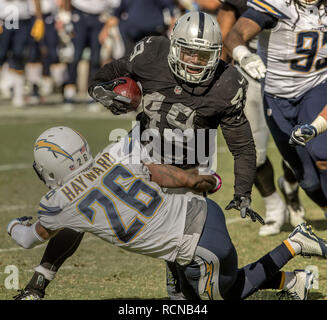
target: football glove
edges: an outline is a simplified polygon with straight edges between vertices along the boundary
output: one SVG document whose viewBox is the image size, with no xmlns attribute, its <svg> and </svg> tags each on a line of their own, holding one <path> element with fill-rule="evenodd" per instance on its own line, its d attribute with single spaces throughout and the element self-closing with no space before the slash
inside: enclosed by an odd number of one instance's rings
<svg viewBox="0 0 327 320">
<path fill-rule="evenodd" d="M 244 69 L 252 78 L 257 79 L 265 78 L 266 68 L 262 60 L 258 55 L 251 52 L 247 47 L 243 45 L 238 45 L 240 46 L 237 46 L 233 49 L 232 54 L 233 59 L 239 63 L 242 69 Z"/>
<path fill-rule="evenodd" d="M 115 115 L 119 115 L 122 114 L 127 113 L 130 109 L 129 103 L 131 103 L 131 99 L 117 94 L 113 91 L 116 86 L 120 84 L 126 83 L 126 80 L 122 79 L 117 79 L 111 81 L 99 84 L 95 86 L 91 91 L 91 96 L 97 101 L 104 105 L 108 109 Z"/>
<path fill-rule="evenodd" d="M 225 210 L 235 209 L 239 211 L 242 218 L 246 218 L 246 216 L 249 216 L 253 222 L 258 221 L 263 225 L 265 224 L 264 220 L 260 215 L 250 208 L 251 199 L 249 197 L 245 196 L 240 196 L 234 195 L 234 197 L 232 201 L 226 206 Z"/>
<path fill-rule="evenodd" d="M 215 172 L 214 171 L 210 171 L 210 174 L 214 176 L 216 179 L 216 185 L 214 189 L 210 191 L 207 192 L 210 194 L 217 192 L 221 187 L 222 185 L 222 180 L 220 176 Z"/>
<path fill-rule="evenodd" d="M 34 40 L 38 42 L 44 37 L 45 29 L 45 24 L 43 20 L 44 19 L 36 19 L 31 30 L 31 35 L 34 39 Z"/>
<path fill-rule="evenodd" d="M 31 225 L 30 220 L 33 219 L 31 216 L 22 216 L 24 217 L 16 218 L 14 219 L 9 222 L 7 226 L 7 233 L 11 236 L 12 227 L 16 224 L 21 224 L 26 226 L 30 226 Z"/>
<path fill-rule="evenodd" d="M 292 131 L 291 136 L 289 142 L 289 144 L 293 146 L 297 146 L 297 145 L 305 147 L 307 142 L 311 140 L 313 138 L 317 136 L 317 130 L 313 125 L 305 124 L 300 126 L 296 126 Z"/>
<path fill-rule="evenodd" d="M 257 79 L 265 78 L 266 68 L 262 60 L 257 54 L 251 53 L 242 58 L 240 62 L 240 65 L 252 78 Z"/>
</svg>

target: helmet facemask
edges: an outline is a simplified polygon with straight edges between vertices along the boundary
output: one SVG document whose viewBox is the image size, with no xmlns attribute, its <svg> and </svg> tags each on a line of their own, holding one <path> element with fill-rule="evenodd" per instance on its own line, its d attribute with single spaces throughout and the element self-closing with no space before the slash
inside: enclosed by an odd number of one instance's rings
<svg viewBox="0 0 327 320">
<path fill-rule="evenodd" d="M 204 46 L 205 40 L 201 39 L 193 39 L 192 43 L 184 43 L 180 40 L 175 40 L 171 45 L 171 52 L 168 57 L 169 62 L 173 73 L 187 82 L 194 83 L 199 83 L 204 82 L 212 78 L 219 62 L 219 58 L 221 53 L 221 46 Z"/>
<path fill-rule="evenodd" d="M 196 84 L 204 82 L 212 78 L 218 65 L 222 48 L 222 39 L 220 29 L 217 21 L 208 14 L 197 11 L 193 11 L 185 14 L 178 19 L 173 30 L 170 38 L 171 42 L 168 57 L 168 63 L 171 70 L 177 77 L 187 82 Z"/>
</svg>

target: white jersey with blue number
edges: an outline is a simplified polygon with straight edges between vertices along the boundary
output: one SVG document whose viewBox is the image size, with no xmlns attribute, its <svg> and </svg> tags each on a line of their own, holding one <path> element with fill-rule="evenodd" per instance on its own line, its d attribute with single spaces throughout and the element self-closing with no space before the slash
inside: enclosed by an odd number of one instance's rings
<svg viewBox="0 0 327 320">
<path fill-rule="evenodd" d="M 189 201 L 196 199 L 203 204 L 205 202 L 204 198 L 191 194 L 181 195 L 164 193 L 156 183 L 150 181 L 150 176 L 147 167 L 140 163 L 139 150 L 136 146 L 131 153 L 124 152 L 128 145 L 125 141 L 107 146 L 95 159 L 93 167 L 86 171 L 81 173 L 61 187 L 50 192 L 41 199 L 40 206 L 38 213 L 39 220 L 44 227 L 51 230 L 56 230 L 66 227 L 82 232 L 90 232 L 111 243 L 131 251 L 174 262 L 180 256 L 184 263 L 189 263 L 193 256 L 200 234 L 185 235 L 184 230 L 186 226 L 185 222 Z M 132 161 L 140 164 L 131 164 L 131 154 L 136 157 Z"/>
<path fill-rule="evenodd" d="M 327 79 L 327 17 L 325 13 L 325 9 L 322 4 L 318 9 L 315 5 L 304 7 L 300 7 L 294 4 L 294 1 L 278 0 L 249 0 L 248 6 L 260 12 L 268 13 L 279 19 L 277 25 L 273 29 L 263 31 L 259 37 L 259 44 L 258 53 L 267 66 L 267 71 L 264 86 L 265 91 L 276 96 L 284 98 L 296 97 L 304 93 Z"/>
</svg>

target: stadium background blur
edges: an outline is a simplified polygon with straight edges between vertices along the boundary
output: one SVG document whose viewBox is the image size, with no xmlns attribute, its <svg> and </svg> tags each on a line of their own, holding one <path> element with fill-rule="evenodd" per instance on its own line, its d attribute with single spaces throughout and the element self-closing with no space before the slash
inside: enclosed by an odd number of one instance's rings
<svg viewBox="0 0 327 320">
<path fill-rule="evenodd" d="M 17 99 L 14 88 L 18 81 L 9 74 L 15 72 L 8 67 L 14 50 L 4 50 L 4 46 L 0 46 L 1 57 L 5 57 L 1 68 L 0 89 L 1 94 L 0 107 L 0 232 L 0 300 L 10 300 L 16 292 L 15 288 L 24 286 L 32 274 L 46 246 L 42 245 L 28 251 L 16 246 L 6 232 L 6 225 L 13 218 L 24 215 L 32 215 L 35 219 L 40 198 L 48 190 L 39 181 L 32 169 L 32 148 L 35 138 L 43 131 L 51 126 L 62 125 L 71 127 L 81 132 L 89 142 L 94 155 L 111 141 L 113 129 L 130 130 L 136 113 L 114 116 L 107 110 L 90 99 L 87 93 L 87 86 L 92 66 L 91 51 L 89 47 L 84 48 L 77 65 L 76 94 L 69 90 L 64 91 L 69 77 L 67 69 L 72 58 L 71 34 L 72 30 L 66 26 L 64 34 L 59 37 L 56 49 L 59 59 L 56 72 L 51 69 L 48 75 L 42 75 L 42 63 L 47 52 L 42 45 L 40 60 L 34 59 L 31 64 L 30 53 L 31 43 L 35 42 L 31 37 L 23 50 L 24 70 L 17 73 L 23 80 L 22 100 Z M 130 253 L 110 245 L 90 235 L 86 235 L 78 251 L 62 267 L 56 279 L 49 287 L 45 299 L 167 299 L 164 262 Z M 239 264 L 244 265 L 251 261 L 255 260 L 268 250 L 279 244 L 293 229 L 290 225 L 285 225 L 279 235 L 268 237 L 259 237 L 258 232 L 260 225 L 240 218 L 239 213 L 235 211 L 226 213 L 227 224 L 233 241 L 239 253 Z M 121 14 L 112 20 L 109 34 L 103 33 L 100 55 L 100 65 L 125 55 L 124 42 L 119 34 L 119 20 L 128 21 L 128 14 L 119 11 L 119 6 L 145 2 L 145 0 L 117 1 L 108 1 L 108 9 L 105 16 L 108 22 L 118 11 Z M 160 1 L 168 5 L 158 23 L 160 28 L 152 27 L 147 30 L 148 34 L 169 34 L 175 19 L 189 10 L 201 10 L 216 16 L 220 5 L 219 0 L 177 1 Z M 233 196 L 233 160 L 219 129 L 218 131 L 218 171 L 223 180 L 223 188 L 211 197 L 224 208 Z M 327 267 L 322 261 L 314 258 L 304 261 L 300 258 L 292 260 L 284 270 L 303 269 L 311 266 L 318 271 L 319 277 L 315 289 L 310 292 L 308 299 L 327 300 L 327 285 L 324 281 Z M 323 238 L 327 238 L 327 221 L 323 217 L 319 209 L 300 190 L 300 195 L 306 211 L 307 220 Z M 271 137 L 267 151 L 275 169 L 275 181 L 282 174 L 281 158 Z M 260 213 L 264 210 L 264 205 L 257 191 L 253 188 L 252 207 Z M 277 299 L 274 291 L 256 293 L 251 299 Z M 8 266 L 15 266 L 19 273 L 19 283 L 15 283 L 10 277 Z M 52 13 L 55 21 L 63 2 L 54 0 L 57 10 Z M 30 28 L 32 29 L 34 21 L 31 16 Z M 4 5 L 7 1 L 0 0 L 0 6 Z M 143 17 L 141 26 L 148 20 Z M 93 5 L 100 0 L 91 0 Z M 167 9 L 173 5 L 173 11 Z M 58 33 L 64 30 L 59 28 Z M 19 27 L 15 32 L 20 32 Z"/>
</svg>

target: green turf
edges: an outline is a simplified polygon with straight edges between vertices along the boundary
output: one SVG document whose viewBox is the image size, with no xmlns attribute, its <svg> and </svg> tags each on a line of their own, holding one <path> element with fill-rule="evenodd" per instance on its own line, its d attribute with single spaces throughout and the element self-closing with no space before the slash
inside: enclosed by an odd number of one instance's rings
<svg viewBox="0 0 327 320">
<path fill-rule="evenodd" d="M 89 234 L 86 234 L 76 254 L 67 261 L 48 288 L 45 299 L 167 299 L 165 284 L 165 264 L 161 261 L 127 252 L 113 246 Z M 24 215 L 31 215 L 35 218 L 40 198 L 47 190 L 35 175 L 31 167 L 21 169 L 0 171 L 0 300 L 12 299 L 17 290 L 5 288 L 5 280 L 10 275 L 5 273 L 6 267 L 10 265 L 17 266 L 19 273 L 19 287 L 23 288 L 32 275 L 34 267 L 40 262 L 45 245 L 29 250 L 20 249 L 6 233 L 6 225 L 13 218 Z M 5 165 L 23 164 L 27 165 L 32 164 L 32 149 L 34 140 L 43 130 L 56 125 L 64 125 L 72 127 L 84 135 L 89 142 L 94 155 L 108 144 L 109 133 L 116 128 L 131 129 L 131 121 L 109 118 L 106 113 L 97 117 L 83 117 L 65 116 L 59 112 L 52 112 L 52 117 L 41 113 L 35 116 L 29 116 L 27 111 L 14 116 L 9 112 L 0 117 L 0 136 L 1 146 L 0 168 Z M 271 237 L 258 237 L 259 225 L 248 220 L 240 221 L 238 212 L 225 212 L 232 240 L 238 252 L 239 267 L 254 261 L 271 249 L 280 244 L 292 230 L 292 226 L 285 226 L 279 235 Z M 211 197 L 224 208 L 233 196 L 233 160 L 220 133 L 219 138 L 218 170 L 223 180 L 223 187 L 219 192 Z M 319 271 L 319 288 L 310 292 L 309 299 L 327 299 L 327 267 L 326 262 L 317 258 L 307 259 L 296 257 L 283 270 L 302 269 L 309 265 L 317 266 Z M 307 219 L 320 236 L 327 238 L 327 222 L 321 210 L 308 199 L 301 190 L 301 198 L 307 211 Z M 274 166 L 276 181 L 281 172 L 281 157 L 270 139 L 268 154 Z M 260 291 L 248 299 L 276 299 L 275 291 Z M 252 205 L 254 209 L 263 214 L 263 202 L 255 188 Z"/>
</svg>

